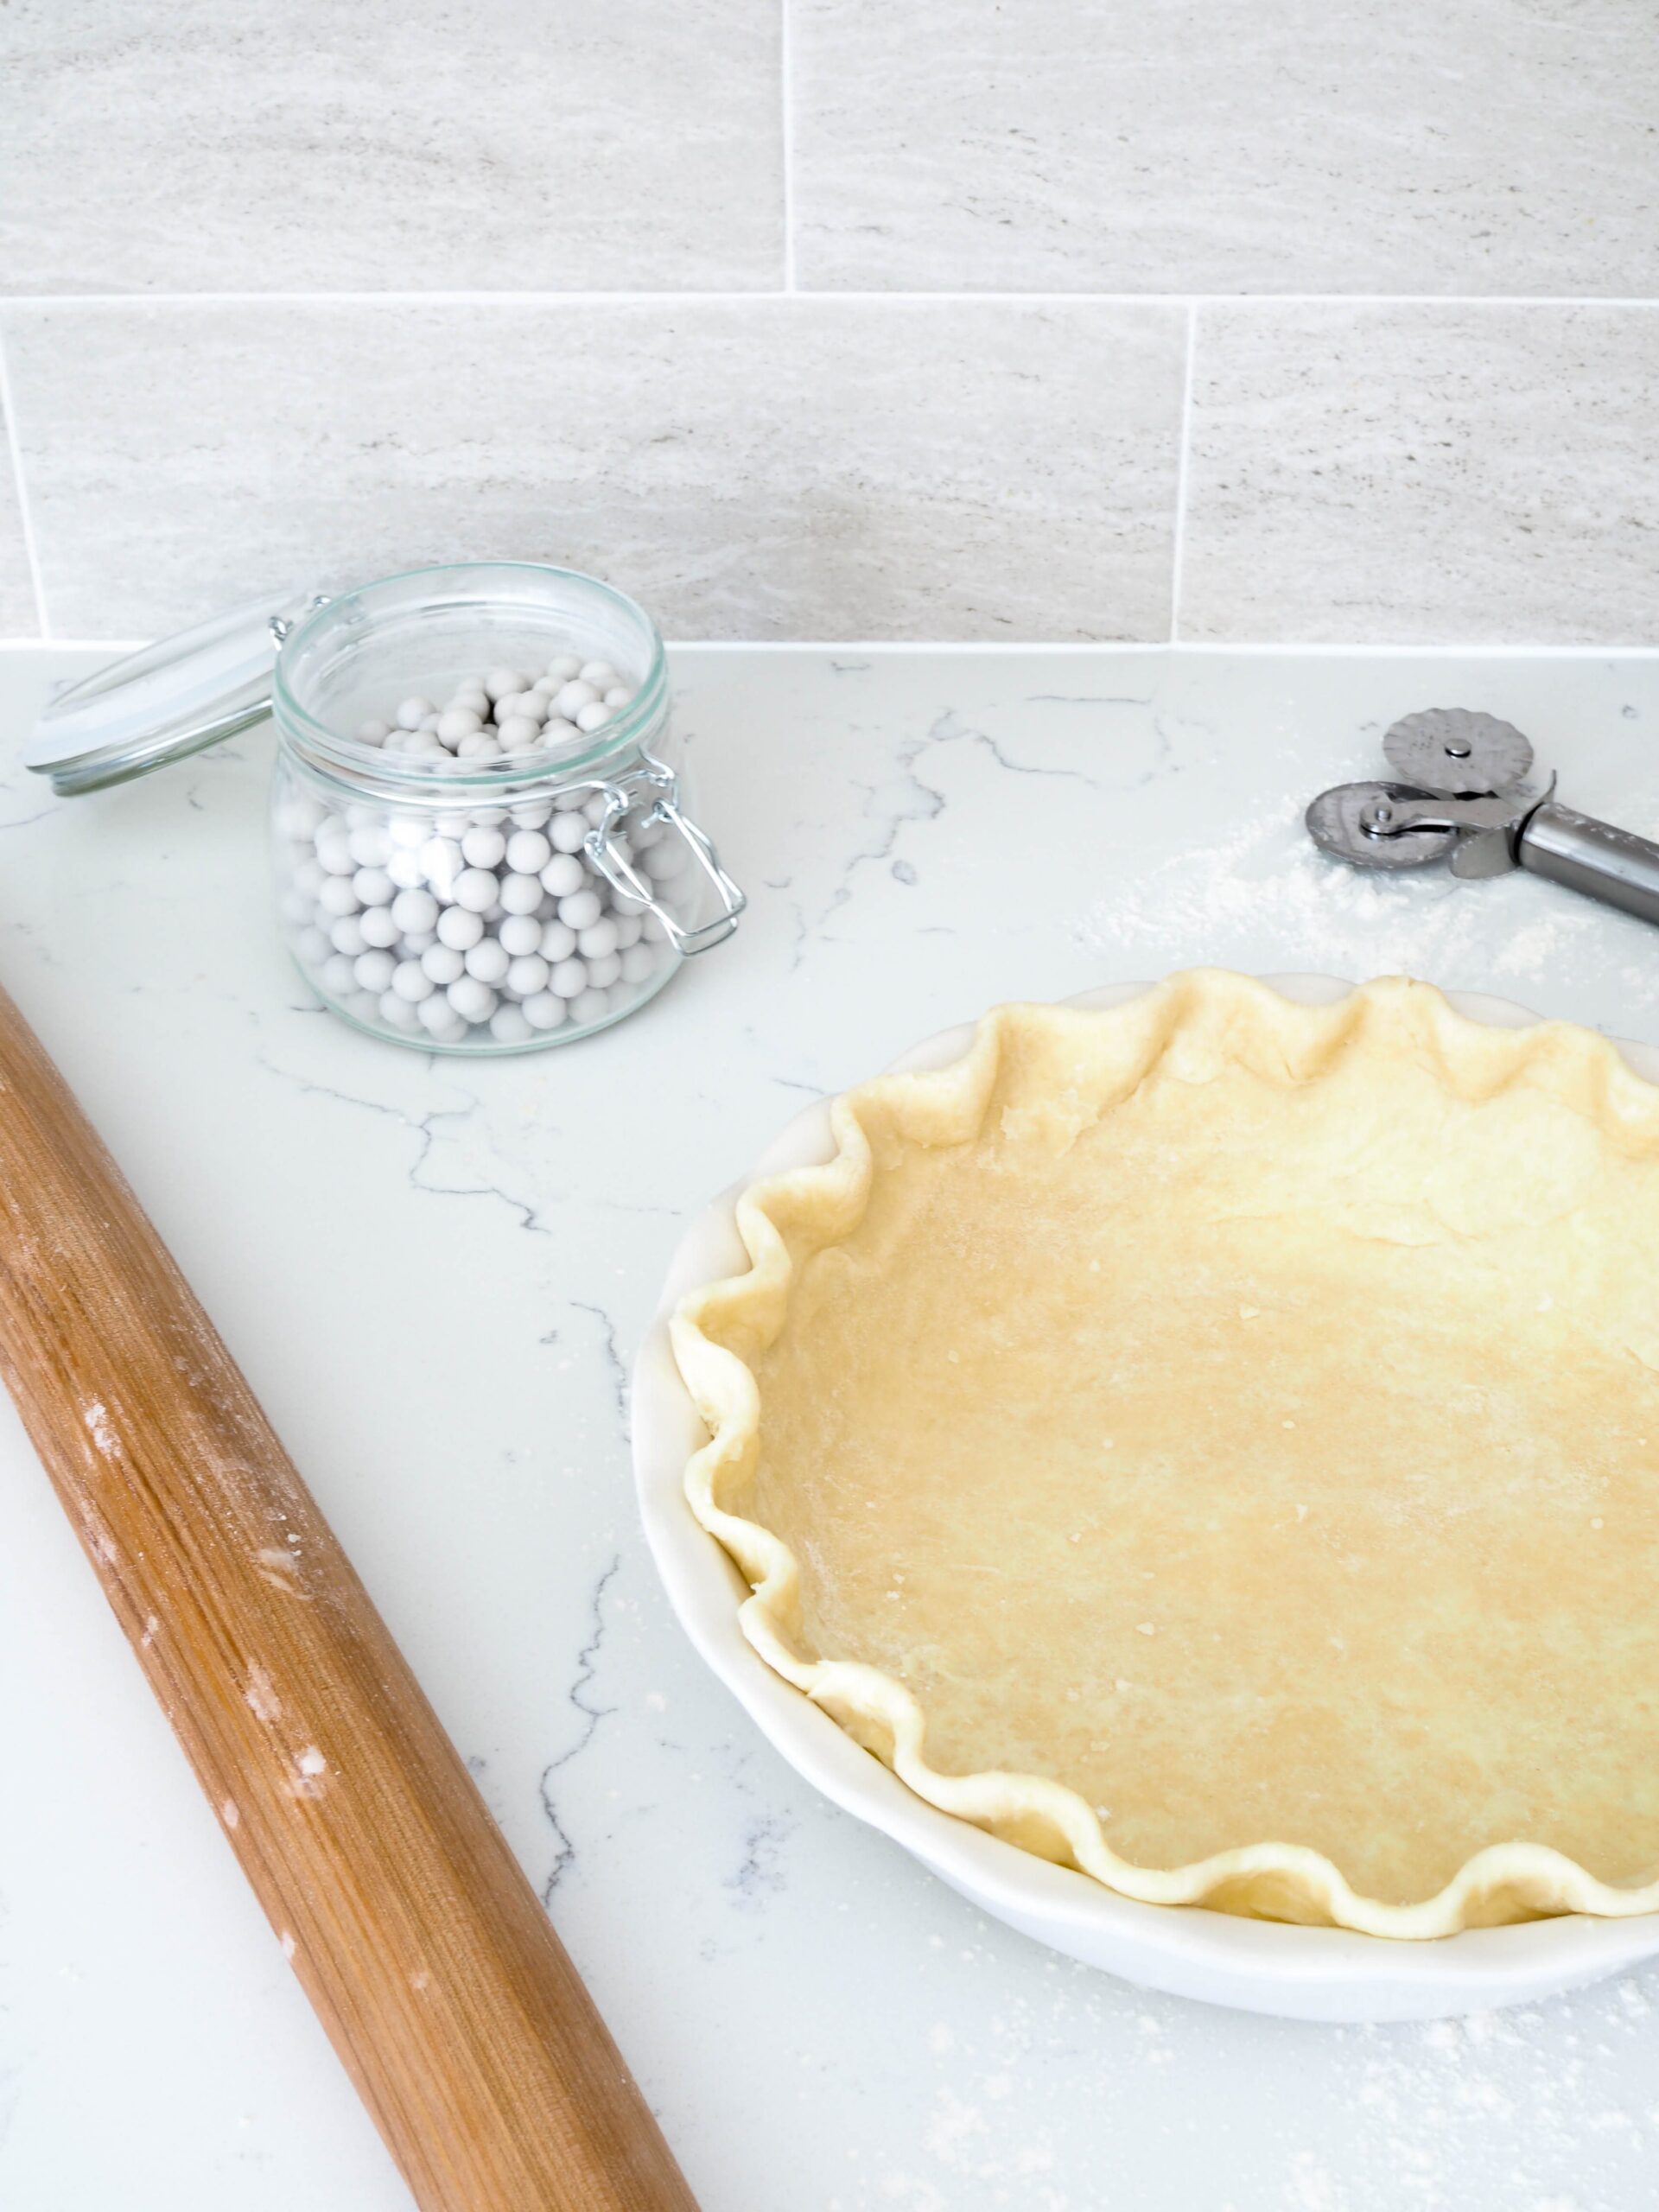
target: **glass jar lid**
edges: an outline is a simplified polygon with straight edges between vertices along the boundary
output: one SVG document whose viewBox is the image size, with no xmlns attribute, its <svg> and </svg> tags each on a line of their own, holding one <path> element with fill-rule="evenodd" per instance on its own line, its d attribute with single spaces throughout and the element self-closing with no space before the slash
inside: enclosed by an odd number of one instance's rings
<svg viewBox="0 0 1659 2212">
<path fill-rule="evenodd" d="M 22 751 L 26 767 L 49 777 L 58 793 L 73 796 L 114 785 L 193 754 L 248 728 L 270 714 L 275 659 L 290 629 L 305 613 L 325 603 L 325 595 L 304 592 L 266 596 L 123 657 L 59 693 L 48 705 Z"/>
</svg>

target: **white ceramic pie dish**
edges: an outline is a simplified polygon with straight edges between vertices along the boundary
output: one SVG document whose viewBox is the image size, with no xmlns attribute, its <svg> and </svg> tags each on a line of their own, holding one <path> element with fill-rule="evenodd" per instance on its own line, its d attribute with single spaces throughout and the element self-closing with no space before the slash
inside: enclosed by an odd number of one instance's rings
<svg viewBox="0 0 1659 2212">
<path fill-rule="evenodd" d="M 1572 1916 L 1413 1942 L 1247 1919 L 1205 1909 L 1148 1905 L 1116 1896 L 1085 1875 L 1041 1860 L 931 1806 L 766 1665 L 745 1638 L 736 1616 L 747 1589 L 731 1560 L 696 1521 L 682 1489 L 685 1464 L 707 1435 L 681 1381 L 668 1343 L 667 1318 L 685 1293 L 747 1266 L 733 1211 L 737 1192 L 760 1176 L 830 1159 L 834 1151 L 826 1100 L 796 1116 L 746 1175 L 694 1221 L 674 1255 L 658 1311 L 634 1365 L 632 1428 L 635 1471 L 645 1529 L 671 1601 L 698 1650 L 785 1759 L 836 1803 L 894 1839 L 984 1911 L 1065 1954 L 1152 1988 L 1275 2015 L 1336 2022 L 1429 2018 L 1519 2003 L 1592 1980 L 1659 1953 L 1659 1916 L 1616 1922 Z M 1451 1003 L 1467 1018 L 1510 1027 L 1539 1018 L 1507 1000 L 1450 992 Z M 900 1058 L 898 1068 L 944 1065 L 968 1047 L 971 1022 L 941 1033 Z M 1352 987 L 1335 978 L 1294 976 L 1266 979 L 1287 997 L 1310 1003 L 1331 1002 Z M 1135 982 L 1083 993 L 1070 1003 L 1090 1007 L 1120 1004 L 1150 987 Z M 1620 1046 L 1638 1074 L 1659 1083 L 1659 1047 Z"/>
</svg>

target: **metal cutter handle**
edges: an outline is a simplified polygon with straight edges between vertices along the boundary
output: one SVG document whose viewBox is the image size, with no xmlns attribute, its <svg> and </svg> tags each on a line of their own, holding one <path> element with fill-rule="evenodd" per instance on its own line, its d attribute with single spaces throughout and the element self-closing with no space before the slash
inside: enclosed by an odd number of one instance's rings
<svg viewBox="0 0 1659 2212">
<path fill-rule="evenodd" d="M 1522 868 L 1653 923 L 1659 924 L 1659 844 L 1548 799 L 1535 809 L 1521 827 L 1515 854 Z"/>
</svg>

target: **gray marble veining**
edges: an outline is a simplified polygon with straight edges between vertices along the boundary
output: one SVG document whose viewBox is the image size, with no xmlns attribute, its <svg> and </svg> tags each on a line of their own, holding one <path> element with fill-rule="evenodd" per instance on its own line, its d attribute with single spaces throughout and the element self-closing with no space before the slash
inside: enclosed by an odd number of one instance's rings
<svg viewBox="0 0 1659 2212">
<path fill-rule="evenodd" d="M 1120 0 L 1059 0 L 1023 8 L 990 0 L 792 0 L 798 261 L 805 284 L 908 289 L 1646 294 L 1659 278 L 1659 191 L 1655 185 L 1659 41 L 1643 0 L 1590 0 L 1573 7 L 1489 5 L 1486 0 L 1399 0 L 1385 10 L 1306 0 L 1200 0 L 1179 7 L 1130 7 Z"/>
<path fill-rule="evenodd" d="M 13 0 L 0 16 L 6 124 L 0 134 L 0 289 L 15 292 L 775 288 L 782 277 L 783 220 L 779 0 L 629 0 L 626 6 L 487 4 L 458 9 L 429 0 L 345 7 L 301 0 L 252 16 L 234 0 L 136 10 L 119 0 Z"/>
<path fill-rule="evenodd" d="M 683 1217 L 748 1165 L 806 1096 L 865 1076 L 915 1040 L 1006 996 L 1054 995 L 1207 958 L 1255 969 L 1408 970 L 1659 1038 L 1659 970 L 1649 927 L 1529 879 L 1360 878 L 1313 851 L 1299 817 L 1312 789 L 1373 768 L 1380 728 L 1409 709 L 1450 699 L 1522 721 L 1580 804 L 1659 830 L 1659 659 L 689 650 L 672 654 L 678 721 L 697 760 L 701 810 L 753 900 L 741 931 L 634 1019 L 584 1045 L 474 1068 L 375 1044 L 323 1015 L 282 955 L 269 917 L 263 852 L 268 732 L 92 799 L 59 802 L 16 765 L 16 743 L 52 677 L 92 664 L 60 652 L 0 654 L 0 975 L 79 1094 L 306 1473 L 590 1984 L 708 2212 L 1651 2212 L 1659 1967 L 1524 2012 L 1421 2027 L 1322 2031 L 1147 1995 L 994 1927 L 875 1833 L 836 1811 L 778 1758 L 695 1656 L 660 1593 L 635 1515 L 619 1388 Z M 0 2201 L 10 2212 L 408 2212 L 404 2193 L 240 1877 L 3 1396 L 0 1396 L 0 1720 L 22 1817 L 0 1818 Z"/>
<path fill-rule="evenodd" d="M 1659 385 L 1659 307 L 1325 303 L 1209 305 L 1198 312 L 1179 635 L 1190 639 L 1640 644 L 1659 637 L 1659 442 L 1655 435 L 1655 393 Z"/>
<path fill-rule="evenodd" d="M 779 300 L 454 306 L 363 302 L 13 306 L 3 322 L 52 628 L 60 634 L 150 634 L 291 578 L 348 582 L 435 557 L 550 557 L 614 578 L 679 637 L 1143 639 L 1166 636 L 1185 319 L 1170 305 Z"/>
</svg>

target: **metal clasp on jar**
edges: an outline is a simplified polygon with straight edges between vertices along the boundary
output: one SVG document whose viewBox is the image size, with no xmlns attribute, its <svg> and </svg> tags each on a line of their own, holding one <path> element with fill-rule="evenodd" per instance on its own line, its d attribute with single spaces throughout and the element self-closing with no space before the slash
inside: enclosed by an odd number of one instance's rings
<svg viewBox="0 0 1659 2212">
<path fill-rule="evenodd" d="M 731 937 L 747 905 L 746 895 L 724 869 L 707 834 L 679 810 L 677 778 L 665 764 L 645 753 L 642 766 L 624 777 L 599 786 L 607 805 L 604 817 L 586 839 L 588 858 L 615 891 L 639 903 L 655 917 L 675 950 L 686 957 L 706 950 Z M 688 930 L 663 902 L 656 886 L 645 879 L 616 842 L 620 825 L 634 806 L 647 799 L 651 802 L 645 821 L 664 824 L 683 842 L 691 857 L 720 901 L 720 912 L 707 922 Z"/>
</svg>

